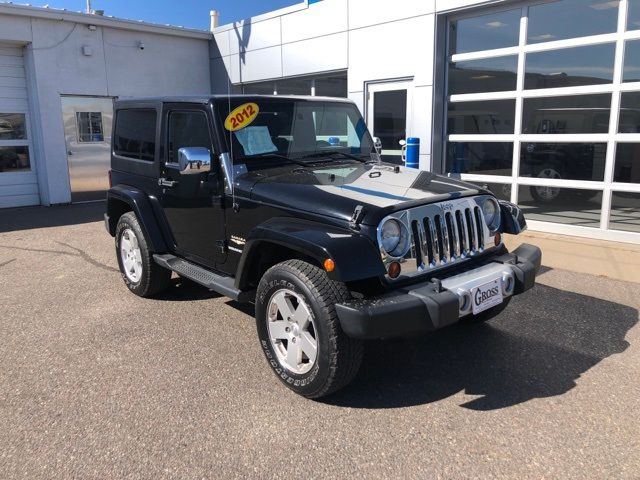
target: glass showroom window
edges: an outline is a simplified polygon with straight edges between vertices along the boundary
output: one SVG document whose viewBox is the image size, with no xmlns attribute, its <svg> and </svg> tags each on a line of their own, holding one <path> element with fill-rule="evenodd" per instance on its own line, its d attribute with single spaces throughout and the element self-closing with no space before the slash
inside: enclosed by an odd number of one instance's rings
<svg viewBox="0 0 640 480">
<path fill-rule="evenodd" d="M 30 151 L 27 130 L 27 121 L 24 113 L 0 113 L 0 172 L 25 172 L 31 170 Z"/>
<path fill-rule="evenodd" d="M 532 227 L 540 230 L 634 242 L 640 242 L 640 0 L 556 0 L 535 1 L 516 9 L 495 8 L 450 18 L 448 26 L 448 65 L 446 76 L 445 146 L 443 156 L 443 171 L 486 186 L 501 198 L 507 198 L 523 206 Z"/>
<path fill-rule="evenodd" d="M 300 77 L 284 79 L 273 81 L 249 83 L 243 85 L 243 93 L 248 94 L 283 95 L 307 95 L 347 98 L 347 75 L 345 71 L 339 73 L 309 77 Z"/>
</svg>

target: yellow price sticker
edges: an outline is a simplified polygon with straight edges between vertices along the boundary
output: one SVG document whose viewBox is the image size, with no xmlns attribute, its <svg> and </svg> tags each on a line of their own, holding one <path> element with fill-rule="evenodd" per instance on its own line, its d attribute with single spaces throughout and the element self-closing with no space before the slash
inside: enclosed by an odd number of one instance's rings
<svg viewBox="0 0 640 480">
<path fill-rule="evenodd" d="M 228 116 L 225 121 L 225 128 L 229 131 L 236 131 L 246 127 L 255 120 L 259 112 L 259 106 L 255 103 L 245 103 L 234 109 Z"/>
</svg>

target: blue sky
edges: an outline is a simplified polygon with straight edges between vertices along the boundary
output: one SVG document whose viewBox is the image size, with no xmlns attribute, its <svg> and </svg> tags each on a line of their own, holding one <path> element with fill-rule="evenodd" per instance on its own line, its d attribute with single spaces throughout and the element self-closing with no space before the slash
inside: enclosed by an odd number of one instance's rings
<svg viewBox="0 0 640 480">
<path fill-rule="evenodd" d="M 177 25 L 193 28 L 209 29 L 209 11 L 213 9 L 221 12 L 221 25 L 298 3 L 304 0 L 139 0 L 92 0 L 92 8 L 97 9 L 105 9 L 105 14 L 127 19 L 142 20 L 155 23 Z M 35 6 L 42 6 L 46 4 L 53 8 L 63 8 L 74 11 L 83 11 L 85 7 L 85 0 L 43 0 L 39 2 L 29 2 Z"/>
</svg>

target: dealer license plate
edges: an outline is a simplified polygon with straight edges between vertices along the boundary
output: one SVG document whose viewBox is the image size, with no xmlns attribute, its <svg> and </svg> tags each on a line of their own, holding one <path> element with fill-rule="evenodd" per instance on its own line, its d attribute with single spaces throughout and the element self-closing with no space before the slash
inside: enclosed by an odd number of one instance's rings
<svg viewBox="0 0 640 480">
<path fill-rule="evenodd" d="M 497 279 L 475 288 L 471 291 L 472 303 L 472 311 L 474 315 L 477 314 L 502 303 L 503 301 L 500 279 Z"/>
</svg>

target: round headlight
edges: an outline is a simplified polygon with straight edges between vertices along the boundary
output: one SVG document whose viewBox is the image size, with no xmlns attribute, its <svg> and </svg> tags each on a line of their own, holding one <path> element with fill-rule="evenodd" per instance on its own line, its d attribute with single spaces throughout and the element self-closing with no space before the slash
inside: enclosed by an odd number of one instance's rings
<svg viewBox="0 0 640 480">
<path fill-rule="evenodd" d="M 381 232 L 381 246 L 386 252 L 390 252 L 394 250 L 398 245 L 400 243 L 401 231 L 400 223 L 396 220 L 391 219 L 385 222 L 382 227 Z"/>
<path fill-rule="evenodd" d="M 386 254 L 392 257 L 397 258 L 403 257 L 407 252 L 410 246 L 409 239 L 409 234 L 406 226 L 396 219 L 391 218 L 383 222 L 380 231 L 380 245 Z"/>
<path fill-rule="evenodd" d="M 495 199 L 491 198 L 487 198 L 483 203 L 482 210 L 485 222 L 490 231 L 495 231 L 498 229 L 500 221 L 500 209 Z"/>
</svg>

